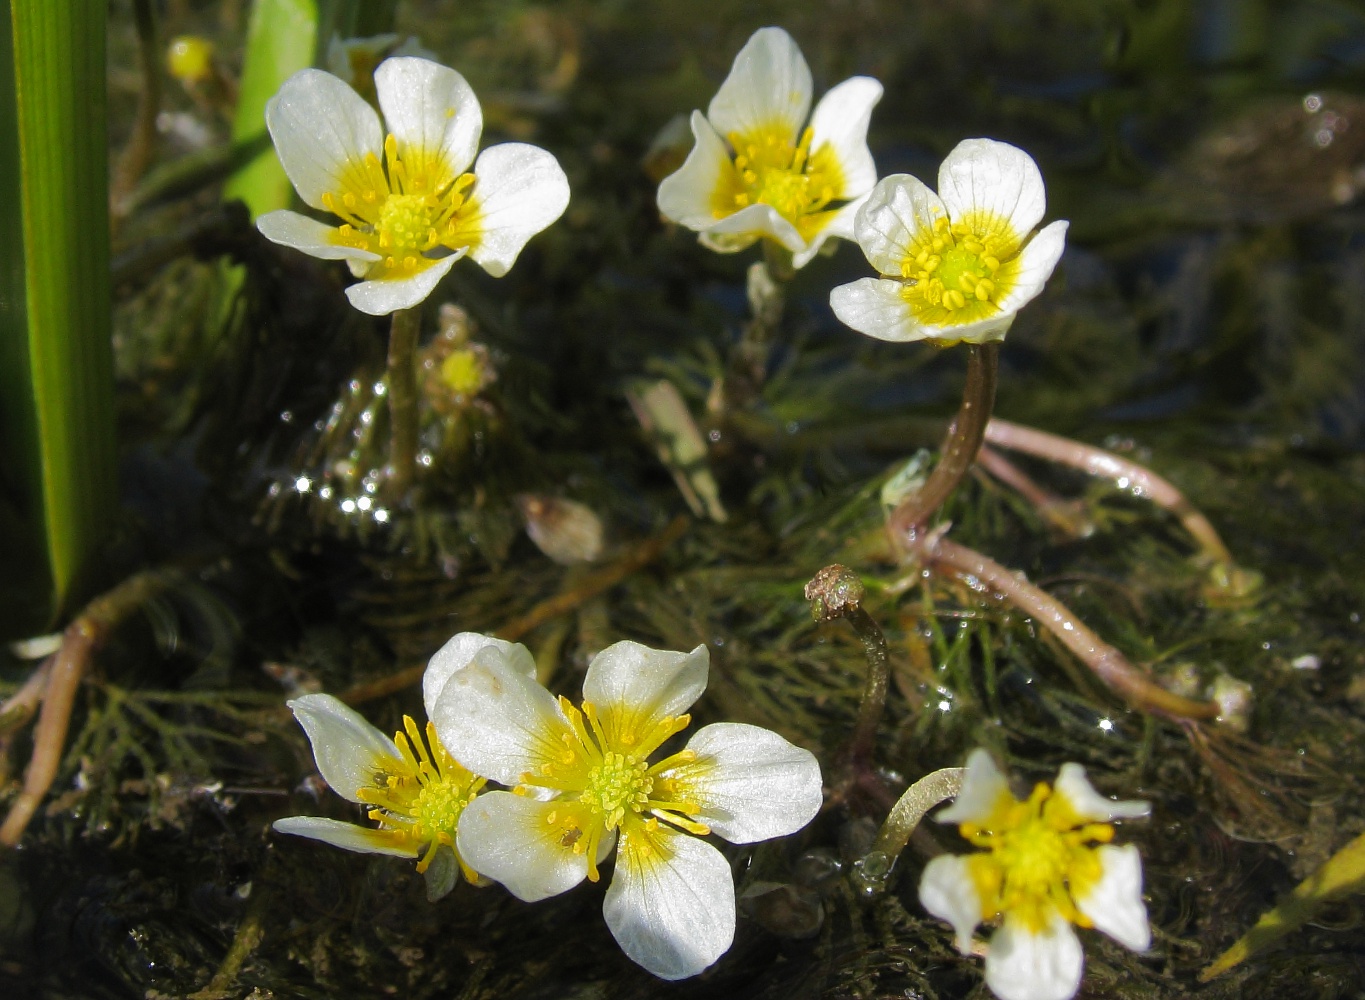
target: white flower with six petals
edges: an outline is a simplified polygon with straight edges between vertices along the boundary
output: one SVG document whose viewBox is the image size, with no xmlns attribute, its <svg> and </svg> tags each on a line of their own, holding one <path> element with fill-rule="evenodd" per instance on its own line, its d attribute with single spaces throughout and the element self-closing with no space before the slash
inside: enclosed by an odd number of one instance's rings
<svg viewBox="0 0 1365 1000">
<path fill-rule="evenodd" d="M 942 855 L 928 862 L 919 885 L 920 901 L 929 912 L 953 925 L 959 951 L 970 954 L 973 932 L 982 921 L 1001 920 L 990 940 L 985 963 L 986 984 L 1002 1000 L 1069 1000 L 1080 986 L 1084 953 L 1071 925 L 1097 928 L 1136 952 L 1150 946 L 1150 928 L 1142 895 L 1141 860 L 1136 846 L 1112 847 L 1113 819 L 1146 816 L 1150 807 L 1145 801 L 1114 801 L 1099 794 L 1089 783 L 1080 764 L 1064 763 L 1053 786 L 1040 782 L 1026 801 L 1017 800 L 986 750 L 976 749 L 969 757 L 961 791 L 951 806 L 936 815 L 938 822 L 957 823 L 963 837 L 988 851 L 964 856 Z"/>
<path fill-rule="evenodd" d="M 704 646 L 687 653 L 660 651 L 623 640 L 596 654 L 587 671 L 581 710 L 549 692 L 497 653 L 484 653 L 444 681 L 431 716 L 444 743 L 466 767 L 517 790 L 486 792 L 464 812 L 457 840 L 461 855 L 479 872 L 498 881 L 523 900 L 536 902 L 598 877 L 598 867 L 617 846 L 616 868 L 603 907 L 608 927 L 628 957 L 663 979 L 680 979 L 702 972 L 731 945 L 736 924 L 732 872 L 722 853 L 698 837 L 713 832 L 732 842 L 747 843 L 794 833 L 814 818 L 822 803 L 821 774 L 815 757 L 766 729 L 722 722 L 699 729 L 684 749 L 651 764 L 649 757 L 690 721 L 685 713 L 707 686 L 708 655 Z"/>
<path fill-rule="evenodd" d="M 282 165 L 305 204 L 341 218 L 341 226 L 328 225 L 296 212 L 281 209 L 258 218 L 257 227 L 268 239 L 323 259 L 344 259 L 361 282 L 346 289 L 353 307 L 372 315 L 383 315 L 420 304 L 459 258 L 467 254 L 494 277 L 507 273 L 527 241 L 562 215 L 570 196 L 566 177 L 551 153 L 525 143 L 505 143 L 487 148 L 475 158 L 482 127 L 482 112 L 472 89 L 458 72 L 420 57 L 394 57 L 381 62 L 373 77 L 388 136 L 373 108 L 342 80 L 321 70 L 304 69 L 290 77 L 267 105 L 266 122 Z"/>
<path fill-rule="evenodd" d="M 681 168 L 661 182 L 657 201 L 663 216 L 699 233 L 702 244 L 719 252 L 737 252 L 764 237 L 790 251 L 797 269 L 809 261 L 831 236 L 853 240 L 855 214 L 877 178 L 866 137 L 871 112 L 884 91 L 879 81 L 866 77 L 854 77 L 829 90 L 810 115 L 812 84 L 811 71 L 793 39 L 783 29 L 770 27 L 757 30 L 736 57 L 730 73 L 712 100 L 705 115 L 695 110 L 690 121 L 696 144 Z"/>
<path fill-rule="evenodd" d="M 1019 309 L 1040 293 L 1062 255 L 1068 223 L 1059 220 L 1034 233 L 1046 210 L 1045 188 L 1037 165 L 1023 150 L 988 138 L 960 142 L 940 166 L 938 195 L 913 176 L 901 174 L 882 178 L 856 215 L 856 240 L 881 278 L 866 278 L 834 288 L 829 299 L 837 318 L 857 331 L 879 339 L 902 342 L 925 340 L 941 345 L 1002 340 Z"/>
</svg>

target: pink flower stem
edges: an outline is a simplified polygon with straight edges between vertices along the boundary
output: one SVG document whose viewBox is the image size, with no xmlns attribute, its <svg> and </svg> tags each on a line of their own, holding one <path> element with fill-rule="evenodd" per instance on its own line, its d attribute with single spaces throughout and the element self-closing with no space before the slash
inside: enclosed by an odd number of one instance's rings
<svg viewBox="0 0 1365 1000">
<path fill-rule="evenodd" d="M 1103 641 L 1064 605 L 1049 594 L 982 554 L 941 537 L 929 536 L 918 545 L 917 552 L 924 566 L 934 572 L 959 579 L 979 592 L 996 595 L 1025 613 L 1053 634 L 1097 677 L 1135 708 L 1176 719 L 1213 719 L 1221 713 L 1218 704 L 1211 701 L 1195 701 L 1167 691 L 1134 666 L 1117 649 Z"/>
<path fill-rule="evenodd" d="M 1215 563 L 1230 565 L 1235 561 L 1214 527 L 1202 513 L 1193 506 L 1173 484 L 1145 467 L 1107 451 L 1076 441 L 999 419 L 992 419 L 985 429 L 985 440 L 988 444 L 1032 455 L 1075 468 L 1095 477 L 1109 479 L 1120 488 L 1145 497 L 1176 516 L 1205 554 Z"/>
</svg>

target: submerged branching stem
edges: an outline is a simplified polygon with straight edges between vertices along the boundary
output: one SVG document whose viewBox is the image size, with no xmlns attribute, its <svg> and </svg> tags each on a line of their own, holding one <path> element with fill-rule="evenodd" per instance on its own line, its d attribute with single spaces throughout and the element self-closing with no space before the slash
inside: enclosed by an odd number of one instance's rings
<svg viewBox="0 0 1365 1000">
<path fill-rule="evenodd" d="M 1014 572 L 978 552 L 944 538 L 937 538 L 919 548 L 918 553 L 925 567 L 936 573 L 957 578 L 984 593 L 997 595 L 1029 616 L 1059 639 L 1091 672 L 1134 707 L 1176 719 L 1214 719 L 1221 713 L 1218 704 L 1211 701 L 1195 701 L 1166 690 L 1136 668 L 1119 650 L 1105 642 L 1060 601 Z"/>
</svg>

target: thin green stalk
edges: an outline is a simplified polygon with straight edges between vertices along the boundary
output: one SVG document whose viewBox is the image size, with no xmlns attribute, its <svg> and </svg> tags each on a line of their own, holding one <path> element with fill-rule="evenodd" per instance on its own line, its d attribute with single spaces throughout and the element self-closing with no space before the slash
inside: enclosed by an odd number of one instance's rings
<svg viewBox="0 0 1365 1000">
<path fill-rule="evenodd" d="M 20 235 L 20 245 L 0 256 L 0 495 L 0 547 L 8 568 L 0 584 L 0 634 L 16 635 L 51 626 L 88 580 L 92 559 L 111 520 L 116 502 L 110 314 L 108 205 L 105 90 L 106 4 L 101 0 L 0 0 L 9 29 L 0 36 L 0 221 L 7 233 Z"/>
<path fill-rule="evenodd" d="M 407 496 L 415 474 L 418 427 L 415 355 L 421 327 L 421 310 L 420 306 L 394 312 L 392 316 L 388 355 L 388 392 L 390 417 L 389 488 L 392 503 L 399 503 Z"/>
</svg>

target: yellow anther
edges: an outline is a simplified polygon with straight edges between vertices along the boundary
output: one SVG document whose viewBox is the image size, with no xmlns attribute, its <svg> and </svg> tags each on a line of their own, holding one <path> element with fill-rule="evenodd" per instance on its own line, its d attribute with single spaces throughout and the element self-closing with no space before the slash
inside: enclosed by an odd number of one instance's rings
<svg viewBox="0 0 1365 1000">
<path fill-rule="evenodd" d="M 981 259 L 983 264 L 990 273 L 995 273 L 1000 267 L 1000 261 L 996 258 L 992 256 L 983 256 Z"/>
<path fill-rule="evenodd" d="M 966 300 L 962 293 L 955 289 L 950 289 L 943 292 L 942 299 L 944 306 L 950 309 L 959 309 L 965 306 Z"/>
<path fill-rule="evenodd" d="M 989 301 L 995 289 L 994 283 L 990 279 L 982 278 L 976 283 L 975 290 L 975 294 L 978 299 L 982 301 Z"/>
</svg>

